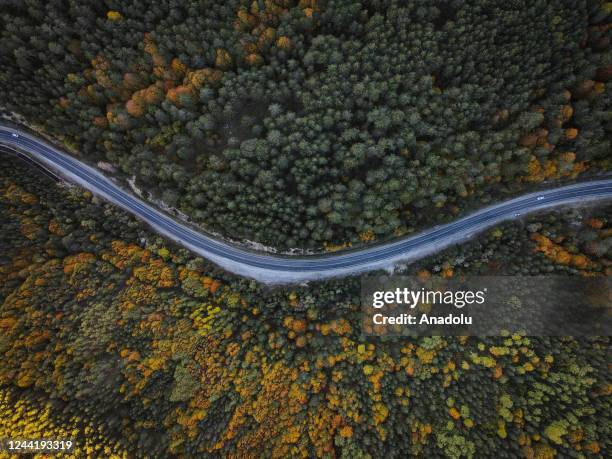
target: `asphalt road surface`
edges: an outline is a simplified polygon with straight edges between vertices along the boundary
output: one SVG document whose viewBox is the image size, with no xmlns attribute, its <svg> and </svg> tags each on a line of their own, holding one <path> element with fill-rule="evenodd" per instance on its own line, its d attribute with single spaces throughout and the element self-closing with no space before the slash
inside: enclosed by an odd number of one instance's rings
<svg viewBox="0 0 612 459">
<path fill-rule="evenodd" d="M 446 247 L 466 240 L 478 233 L 502 221 L 519 218 L 527 213 L 555 206 L 575 204 L 612 198 L 612 178 L 580 183 L 525 195 L 489 206 L 455 221 L 386 243 L 360 249 L 343 251 L 325 255 L 299 256 L 285 256 L 249 250 L 199 232 L 177 221 L 171 216 L 149 205 L 95 169 L 74 158 L 47 142 L 26 132 L 10 127 L 0 125 L 0 145 L 39 164 L 52 173 L 80 186 L 128 211 L 151 226 L 160 234 L 182 245 L 195 253 L 208 259 L 231 272 L 269 284 L 294 283 L 356 274 L 379 269 L 391 269 L 396 263 L 410 261 L 434 253 Z"/>
</svg>

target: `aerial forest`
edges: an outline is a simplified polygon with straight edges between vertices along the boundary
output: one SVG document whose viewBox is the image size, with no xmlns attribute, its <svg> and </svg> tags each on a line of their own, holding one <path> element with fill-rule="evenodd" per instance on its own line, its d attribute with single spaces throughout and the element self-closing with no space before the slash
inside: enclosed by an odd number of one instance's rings
<svg viewBox="0 0 612 459">
<path fill-rule="evenodd" d="M 612 2 L 591 0 L 0 0 L 0 124 L 40 136 L 194 229 L 243 246 L 301 255 L 361 247 L 413 234 L 520 194 L 610 176 L 612 153 Z M 355 459 L 446 458 L 605 459 L 612 450 L 611 336 L 530 336 L 521 330 L 490 336 L 368 336 L 362 324 L 362 280 L 391 270 L 293 285 L 268 285 L 229 272 L 160 235 L 155 229 L 92 192 L 41 170 L 0 145 L 0 459 L 15 457 L 5 450 L 7 439 L 70 439 L 74 446 L 57 458 Z M 563 281 L 600 280 L 612 288 L 612 203 L 608 198 L 521 214 L 429 256 L 395 264 L 393 272 L 431 281 L 460 281 L 469 276 L 559 276 Z"/>
<path fill-rule="evenodd" d="M 362 336 L 359 278 L 350 278 L 307 285 L 270 288 L 229 274 L 156 236 L 134 218 L 79 188 L 65 188 L 35 174 L 23 163 L 2 158 L 0 177 L 0 438 L 71 438 L 76 446 L 67 457 L 152 457 L 269 458 L 310 457 L 357 459 L 415 457 L 444 457 L 605 458 L 612 447 L 609 337 L 533 337 L 518 333 L 496 337 L 426 337 L 396 341 Z M 612 206 L 553 211 L 498 226 L 468 243 L 444 251 L 407 267 L 406 274 L 447 278 L 469 274 L 595 276 L 612 276 Z"/>
<path fill-rule="evenodd" d="M 252 241 L 281 249 L 330 249 L 404 235 L 425 226 L 451 220 L 463 212 L 526 190 L 610 169 L 610 38 L 611 4 L 598 1 L 373 0 L 369 1 L 310 0 L 146 1 L 6 0 L 0 12 L 0 104 L 5 116 L 26 120 L 34 129 L 71 147 L 75 155 L 94 164 L 114 168 L 114 175 L 130 180 L 153 201 L 175 209 L 204 229 L 238 241 Z"/>
</svg>

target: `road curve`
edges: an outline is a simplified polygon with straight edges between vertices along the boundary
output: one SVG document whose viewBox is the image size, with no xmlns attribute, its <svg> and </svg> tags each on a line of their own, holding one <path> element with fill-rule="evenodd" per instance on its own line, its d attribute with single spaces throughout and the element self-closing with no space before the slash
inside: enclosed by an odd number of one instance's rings
<svg viewBox="0 0 612 459">
<path fill-rule="evenodd" d="M 512 219 L 530 212 L 564 204 L 573 204 L 612 198 L 612 178 L 575 184 L 525 195 L 484 208 L 456 221 L 387 243 L 361 249 L 324 255 L 302 256 L 286 256 L 255 252 L 215 239 L 192 229 L 144 202 L 118 185 L 98 171 L 48 143 L 22 130 L 0 125 L 0 145 L 26 156 L 56 174 L 121 207 L 147 223 L 159 233 L 217 264 L 230 272 L 270 284 L 294 283 L 356 274 L 379 269 L 389 269 L 399 262 L 412 260 L 431 254 L 451 245 L 464 241 L 477 233 L 502 221 Z"/>
</svg>

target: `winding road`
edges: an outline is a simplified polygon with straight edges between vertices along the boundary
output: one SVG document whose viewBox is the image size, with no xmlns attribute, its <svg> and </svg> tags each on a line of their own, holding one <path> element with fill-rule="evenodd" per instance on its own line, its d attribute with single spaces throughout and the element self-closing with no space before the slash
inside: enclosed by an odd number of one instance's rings
<svg viewBox="0 0 612 459">
<path fill-rule="evenodd" d="M 198 232 L 161 211 L 147 204 L 95 169 L 72 157 L 51 144 L 24 131 L 0 124 L 0 145 L 34 161 L 55 174 L 66 179 L 119 206 L 150 225 L 160 234 L 178 243 L 197 254 L 204 257 L 231 272 L 269 284 L 295 283 L 357 274 L 378 269 L 389 269 L 398 263 L 412 260 L 431 254 L 451 245 L 467 240 L 472 236 L 502 221 L 516 218 L 525 214 L 550 207 L 612 198 L 612 178 L 580 183 L 525 195 L 484 208 L 456 221 L 390 242 L 360 249 L 324 255 L 300 256 L 287 256 L 251 251 Z"/>
</svg>

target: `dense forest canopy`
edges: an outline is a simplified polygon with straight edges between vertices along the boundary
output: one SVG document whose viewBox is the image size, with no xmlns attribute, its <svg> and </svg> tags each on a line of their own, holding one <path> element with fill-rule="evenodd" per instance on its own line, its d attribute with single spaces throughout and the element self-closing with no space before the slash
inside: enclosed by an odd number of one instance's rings
<svg viewBox="0 0 612 459">
<path fill-rule="evenodd" d="M 246 238 L 280 247 L 320 247 L 326 244 L 358 242 L 409 232 L 420 226 L 452 218 L 467 206 L 486 202 L 546 180 L 573 178 L 586 170 L 608 169 L 610 154 L 610 92 L 606 85 L 612 73 L 610 53 L 610 4 L 597 1 L 374 0 L 370 1 L 265 0 L 197 1 L 49 1 L 4 1 L 0 17 L 0 105 L 21 115 L 80 152 L 85 158 L 110 162 L 145 189 L 209 229 L 237 238 Z"/>
<path fill-rule="evenodd" d="M 585 338 L 508 336 L 488 337 L 428 337 L 398 340 L 363 337 L 358 277 L 273 290 L 223 272 L 177 248 L 169 246 L 126 213 L 78 189 L 58 187 L 31 172 L 27 165 L 0 158 L 0 438 L 70 438 L 77 444 L 72 457 L 152 457 L 263 458 L 314 457 L 356 459 L 422 457 L 514 457 L 537 458 L 569 457 L 604 458 L 612 446 L 609 355 L 610 337 Z M 593 276 L 612 273 L 612 206 L 575 210 L 530 217 L 525 223 L 507 222 L 465 245 L 452 248 L 408 268 L 408 275 L 453 277 L 472 274 Z"/>
<path fill-rule="evenodd" d="M 612 3 L 595 0 L 228 0 L 104 0 L 0 0 L 0 115 L 18 119 L 121 180 L 135 178 L 138 187 L 187 215 L 206 229 L 283 248 L 335 248 L 406 233 L 453 218 L 469 209 L 529 189 L 610 170 Z M 605 458 L 612 447 L 610 337 L 437 336 L 396 340 L 363 336 L 359 277 L 273 289 L 232 275 L 161 238 L 125 212 L 87 192 L 38 175 L 32 167 L 0 151 L 0 438 L 71 438 L 76 443 L 71 457 L 312 457 L 354 459 L 421 457 Z M 612 207 L 567 208 L 505 223 L 466 243 L 400 269 L 424 279 L 484 275 L 612 276 Z"/>
</svg>

